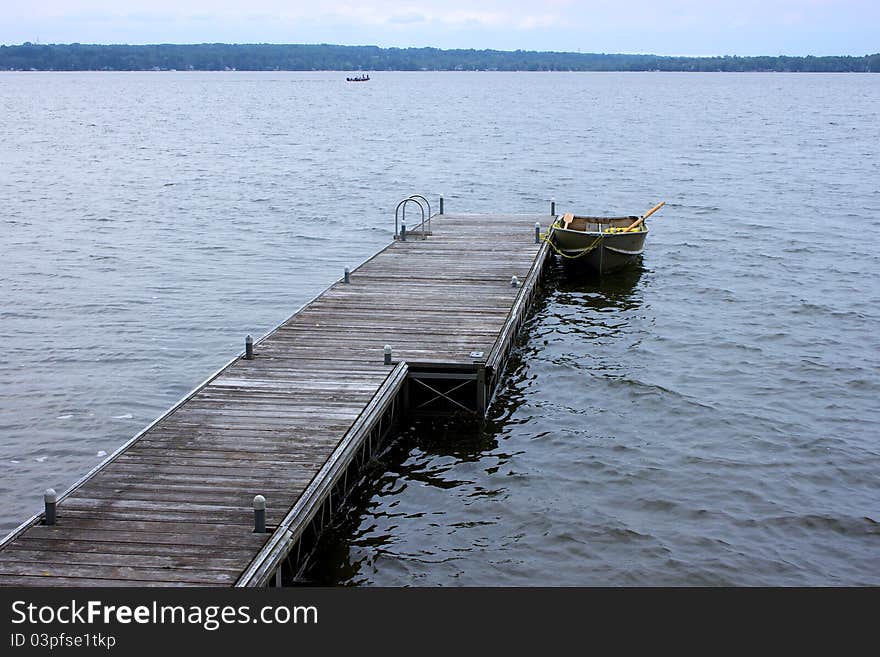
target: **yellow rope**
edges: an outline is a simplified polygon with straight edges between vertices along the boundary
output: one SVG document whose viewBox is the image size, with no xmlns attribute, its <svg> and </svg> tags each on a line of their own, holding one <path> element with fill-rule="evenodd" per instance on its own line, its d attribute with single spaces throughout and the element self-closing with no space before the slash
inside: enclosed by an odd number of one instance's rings
<svg viewBox="0 0 880 657">
<path fill-rule="evenodd" d="M 540 236 L 543 241 L 547 242 L 553 251 L 564 258 L 571 259 L 576 259 L 584 256 L 591 252 L 600 243 L 604 236 L 605 235 L 599 235 L 593 243 L 582 252 L 574 256 L 566 254 L 556 247 L 556 246 L 549 238 L 550 232 L 546 233 L 541 233 Z"/>
</svg>

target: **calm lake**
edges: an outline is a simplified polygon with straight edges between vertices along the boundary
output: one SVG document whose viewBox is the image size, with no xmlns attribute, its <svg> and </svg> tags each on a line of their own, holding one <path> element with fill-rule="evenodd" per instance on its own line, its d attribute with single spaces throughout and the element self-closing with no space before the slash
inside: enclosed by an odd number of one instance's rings
<svg viewBox="0 0 880 657">
<path fill-rule="evenodd" d="M 409 426 L 371 471 L 347 512 L 325 537 L 307 579 L 312 583 L 367 585 L 880 585 L 880 118 L 880 76 L 865 74 L 508 73 L 375 73 L 368 84 L 345 84 L 345 73 L 4 73 L 0 74 L 1 336 L 6 355 L 0 380 L 0 529 L 4 534 L 40 507 L 44 488 L 65 489 L 240 350 L 245 334 L 260 335 L 392 238 L 395 204 L 409 194 L 444 195 L 448 212 L 546 212 L 553 196 L 561 213 L 638 214 L 664 199 L 668 205 L 653 218 L 642 268 L 603 280 L 573 280 L 555 264 L 484 428 L 437 424 Z"/>
</svg>

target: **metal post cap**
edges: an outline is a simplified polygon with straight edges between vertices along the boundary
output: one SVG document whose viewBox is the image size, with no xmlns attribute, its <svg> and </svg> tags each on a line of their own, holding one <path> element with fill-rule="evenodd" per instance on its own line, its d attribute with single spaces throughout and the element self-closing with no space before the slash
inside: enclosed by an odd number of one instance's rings
<svg viewBox="0 0 880 657">
<path fill-rule="evenodd" d="M 256 495 L 253 499 L 253 507 L 255 511 L 265 510 L 266 506 L 266 498 L 262 495 Z"/>
<path fill-rule="evenodd" d="M 44 501 L 47 503 L 53 503 L 57 502 L 57 494 L 54 488 L 48 488 L 44 493 Z"/>
</svg>

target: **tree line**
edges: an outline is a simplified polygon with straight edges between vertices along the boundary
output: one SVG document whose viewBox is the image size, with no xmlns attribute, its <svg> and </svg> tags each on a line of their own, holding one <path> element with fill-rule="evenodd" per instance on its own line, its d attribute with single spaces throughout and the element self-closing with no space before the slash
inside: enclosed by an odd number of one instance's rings
<svg viewBox="0 0 880 657">
<path fill-rule="evenodd" d="M 498 71 L 672 71 L 733 72 L 756 71 L 798 72 L 880 72 L 880 53 L 862 56 L 759 56 L 677 57 L 653 55 L 459 49 L 415 48 L 382 48 L 374 46 L 275 44 L 167 44 L 145 45 L 37 44 L 28 42 L 20 45 L 0 46 L 0 70 L 72 71 L 77 70 L 127 71 L 142 70 L 231 70 L 270 71 L 274 70 L 405 71 L 433 70 Z"/>
</svg>

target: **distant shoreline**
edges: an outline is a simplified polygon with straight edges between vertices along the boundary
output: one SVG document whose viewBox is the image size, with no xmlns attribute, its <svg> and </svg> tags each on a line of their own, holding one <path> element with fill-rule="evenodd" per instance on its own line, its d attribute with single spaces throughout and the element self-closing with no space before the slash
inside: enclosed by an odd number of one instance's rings
<svg viewBox="0 0 880 657">
<path fill-rule="evenodd" d="M 26 43 L 0 47 L 0 70 L 9 71 L 420 71 L 450 71 L 645 72 L 880 72 L 880 53 L 861 56 L 749 56 L 685 57 L 632 54 L 582 53 L 541 51 L 447 50 L 432 48 L 387 48 L 322 44 L 171 44 L 135 45 L 41 44 Z"/>
</svg>

